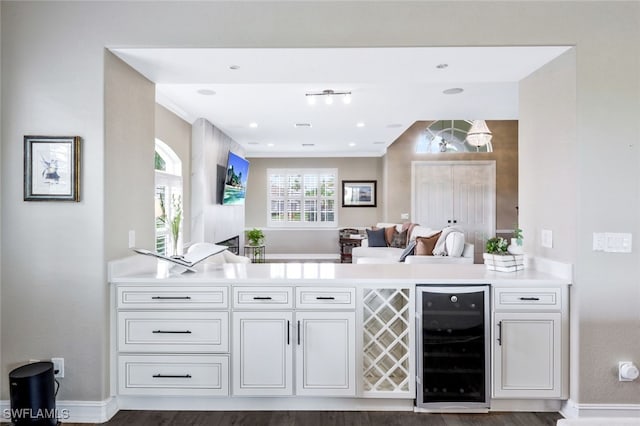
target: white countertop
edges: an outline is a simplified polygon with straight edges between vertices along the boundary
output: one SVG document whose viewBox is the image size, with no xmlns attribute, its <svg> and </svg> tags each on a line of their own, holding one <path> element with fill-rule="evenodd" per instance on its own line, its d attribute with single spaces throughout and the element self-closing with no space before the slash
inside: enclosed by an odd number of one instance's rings
<svg viewBox="0 0 640 426">
<path fill-rule="evenodd" d="M 141 256 L 133 256 L 109 263 L 109 282 L 113 284 L 124 283 L 172 284 L 176 283 L 205 284 L 302 285 L 378 284 L 380 283 L 401 285 L 414 284 L 481 284 L 504 285 L 568 285 L 571 281 L 568 277 L 541 272 L 531 268 L 511 273 L 488 271 L 484 265 L 410 264 L 347 264 L 325 263 L 277 263 L 255 264 L 214 264 L 204 262 L 196 266 L 197 272 L 176 273 L 167 262 Z"/>
</svg>

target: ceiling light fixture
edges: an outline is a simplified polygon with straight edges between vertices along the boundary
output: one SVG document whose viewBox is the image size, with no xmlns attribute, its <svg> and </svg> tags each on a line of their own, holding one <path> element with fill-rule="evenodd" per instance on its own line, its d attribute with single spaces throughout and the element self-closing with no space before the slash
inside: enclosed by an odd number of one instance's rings
<svg viewBox="0 0 640 426">
<path fill-rule="evenodd" d="M 258 127 L 258 123 L 254 122 L 253 122 L 249 124 L 249 127 L 252 128 L 256 128 Z"/>
<path fill-rule="evenodd" d="M 485 120 L 473 120 L 471 127 L 467 133 L 466 139 L 469 143 L 477 148 L 489 144 L 492 138 L 492 134 L 487 125 Z"/>
<path fill-rule="evenodd" d="M 356 125 L 356 127 L 361 128 L 365 127 L 365 123 L 363 122 L 358 122 Z"/>
<path fill-rule="evenodd" d="M 338 96 L 342 97 L 343 104 L 351 104 L 351 92 L 349 91 L 338 92 L 331 89 L 327 89 L 320 92 L 314 92 L 305 94 L 307 101 L 310 105 L 315 105 L 317 97 L 323 97 L 327 105 L 331 105 L 333 102 L 333 97 Z"/>
<path fill-rule="evenodd" d="M 211 96 L 216 94 L 217 93 L 213 90 L 209 89 L 201 89 L 197 90 L 197 92 L 198 94 L 206 96 Z"/>
<path fill-rule="evenodd" d="M 436 68 L 439 69 L 444 69 L 448 67 L 448 64 L 446 63 L 443 63 L 436 65 Z"/>
</svg>

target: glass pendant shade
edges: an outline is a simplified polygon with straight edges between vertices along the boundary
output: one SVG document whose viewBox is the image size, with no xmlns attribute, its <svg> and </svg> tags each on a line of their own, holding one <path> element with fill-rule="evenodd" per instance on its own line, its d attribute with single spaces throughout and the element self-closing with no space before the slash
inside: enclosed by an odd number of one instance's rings
<svg viewBox="0 0 640 426">
<path fill-rule="evenodd" d="M 474 120 L 471 127 L 467 133 L 466 140 L 472 145 L 478 147 L 487 145 L 492 139 L 492 134 L 487 125 L 485 120 Z"/>
</svg>

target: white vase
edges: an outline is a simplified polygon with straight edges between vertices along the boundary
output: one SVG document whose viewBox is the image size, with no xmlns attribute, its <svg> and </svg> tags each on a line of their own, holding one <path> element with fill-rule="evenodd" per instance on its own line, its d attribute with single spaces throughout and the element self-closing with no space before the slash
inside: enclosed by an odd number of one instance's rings
<svg viewBox="0 0 640 426">
<path fill-rule="evenodd" d="M 507 250 L 510 254 L 514 255 L 519 254 L 523 254 L 523 246 L 518 244 L 517 238 L 511 238 L 511 243 L 508 247 Z"/>
</svg>

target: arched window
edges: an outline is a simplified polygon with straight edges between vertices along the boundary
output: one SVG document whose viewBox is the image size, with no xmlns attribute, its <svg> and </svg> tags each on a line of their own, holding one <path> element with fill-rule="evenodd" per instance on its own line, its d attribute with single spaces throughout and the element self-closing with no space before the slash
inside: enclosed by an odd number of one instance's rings
<svg viewBox="0 0 640 426">
<path fill-rule="evenodd" d="M 416 144 L 416 153 L 452 153 L 475 152 L 492 152 L 492 147 L 490 142 L 486 145 L 479 147 L 473 146 L 466 141 L 467 133 L 471 127 L 472 120 L 439 120 L 434 122 L 424 130 Z"/>
<path fill-rule="evenodd" d="M 155 212 L 156 252 L 166 255 L 181 254 L 182 244 L 183 200 L 182 162 L 173 150 L 167 144 L 156 138 L 155 143 Z"/>
</svg>

